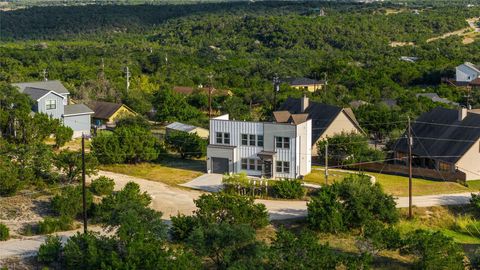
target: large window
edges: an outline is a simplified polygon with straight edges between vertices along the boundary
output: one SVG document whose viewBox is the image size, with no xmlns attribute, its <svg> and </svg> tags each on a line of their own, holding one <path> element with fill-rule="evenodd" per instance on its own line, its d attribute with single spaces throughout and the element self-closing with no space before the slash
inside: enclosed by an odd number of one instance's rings
<svg viewBox="0 0 480 270">
<path fill-rule="evenodd" d="M 262 147 L 264 146 L 264 136 L 262 135 L 257 135 L 257 146 Z"/>
<path fill-rule="evenodd" d="M 56 100 L 46 100 L 46 110 L 51 110 L 56 109 Z"/>
<path fill-rule="evenodd" d="M 290 147 L 290 138 L 288 137 L 275 137 L 276 147 L 277 148 L 282 148 L 289 149 Z"/>
<path fill-rule="evenodd" d="M 230 134 L 228 133 L 216 132 L 216 143 L 219 144 L 230 144 Z"/>
<path fill-rule="evenodd" d="M 246 134 L 241 134 L 241 144 L 245 146 L 248 145 L 248 135 Z"/>
<path fill-rule="evenodd" d="M 277 161 L 276 164 L 276 172 L 281 173 L 289 173 L 290 171 L 290 164 L 289 162 L 281 161 Z"/>
<path fill-rule="evenodd" d="M 264 139 L 263 135 L 247 134 L 241 134 L 241 145 L 244 146 L 256 146 L 263 147 L 264 143 Z"/>
<path fill-rule="evenodd" d="M 243 170 L 247 170 L 248 166 L 247 168 L 248 164 L 248 159 L 241 159 L 241 167 Z"/>
<path fill-rule="evenodd" d="M 244 158 L 242 159 L 241 160 L 241 169 L 243 170 L 247 170 L 256 171 L 254 170 L 261 171 L 262 169 L 262 164 L 260 160 L 256 159 L 250 159 Z"/>
</svg>

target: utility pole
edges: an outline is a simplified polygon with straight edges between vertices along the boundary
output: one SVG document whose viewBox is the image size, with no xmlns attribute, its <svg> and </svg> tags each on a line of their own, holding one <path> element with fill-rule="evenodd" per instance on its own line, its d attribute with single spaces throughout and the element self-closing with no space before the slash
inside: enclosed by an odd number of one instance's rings
<svg viewBox="0 0 480 270">
<path fill-rule="evenodd" d="M 82 134 L 82 192 L 83 212 L 83 218 L 84 234 L 88 233 L 87 232 L 87 219 L 86 200 L 86 186 L 85 157 L 85 136 L 86 135 Z"/>
<path fill-rule="evenodd" d="M 325 146 L 325 184 L 328 185 L 328 141 L 327 139 Z"/>
<path fill-rule="evenodd" d="M 277 110 L 276 109 L 277 98 L 277 94 L 280 90 L 280 82 L 279 78 L 277 74 L 275 74 L 273 78 L 274 90 L 274 94 L 273 107 L 273 111 Z"/>
<path fill-rule="evenodd" d="M 129 70 L 129 69 L 128 65 L 125 69 L 126 79 L 126 88 L 127 92 L 128 92 L 130 85 L 130 80 L 131 74 Z"/>
<path fill-rule="evenodd" d="M 211 72 L 208 76 L 209 82 L 208 96 L 209 110 L 209 118 L 213 117 L 212 116 L 212 83 L 213 75 Z"/>
<path fill-rule="evenodd" d="M 47 74 L 48 74 L 47 69 L 43 69 L 42 73 L 43 77 L 44 82 L 45 81 L 48 81 Z"/>
<path fill-rule="evenodd" d="M 413 216 L 412 213 L 412 146 L 413 142 L 412 139 L 410 117 L 408 117 L 408 143 L 409 155 L 408 159 L 409 167 L 409 216 L 410 220 Z"/>
<path fill-rule="evenodd" d="M 324 89 L 326 94 L 327 91 L 327 87 L 328 83 L 327 78 L 327 72 L 324 72 Z"/>
</svg>

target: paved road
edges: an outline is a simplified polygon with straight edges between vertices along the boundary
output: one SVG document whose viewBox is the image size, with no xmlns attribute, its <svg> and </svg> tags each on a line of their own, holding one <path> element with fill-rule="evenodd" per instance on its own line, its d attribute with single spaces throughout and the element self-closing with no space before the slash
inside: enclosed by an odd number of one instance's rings
<svg viewBox="0 0 480 270">
<path fill-rule="evenodd" d="M 198 198 L 203 192 L 172 187 L 165 184 L 134 177 L 108 172 L 101 171 L 99 174 L 115 179 L 116 185 L 116 189 L 121 189 L 128 181 L 133 181 L 139 184 L 142 191 L 148 192 L 152 197 L 152 208 L 158 211 L 163 211 L 165 220 L 169 220 L 171 215 L 176 215 L 177 213 L 190 214 L 195 210 L 194 199 Z M 277 220 L 306 217 L 307 213 L 306 201 L 257 200 L 257 202 L 265 204 L 270 214 L 270 219 Z M 15 256 L 30 256 L 35 254 L 40 244 L 44 242 L 45 236 L 33 236 L 20 239 L 12 239 L 8 241 L 0 242 L 0 259 Z M 468 203 L 470 197 L 470 193 L 462 193 L 460 194 L 446 194 L 440 195 L 418 196 L 413 197 L 413 204 L 420 207 L 424 207 L 442 205 L 455 205 Z M 398 207 L 408 207 L 408 198 L 402 197 L 397 199 Z M 58 233 L 64 240 L 77 232 L 76 231 Z M 100 228 L 95 228 L 95 230 L 100 230 Z"/>
</svg>

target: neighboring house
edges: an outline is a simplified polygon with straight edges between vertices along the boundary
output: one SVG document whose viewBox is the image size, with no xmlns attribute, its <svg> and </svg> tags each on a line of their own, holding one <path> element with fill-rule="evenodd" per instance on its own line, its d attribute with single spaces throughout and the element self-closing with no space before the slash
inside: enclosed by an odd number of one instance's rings
<svg viewBox="0 0 480 270">
<path fill-rule="evenodd" d="M 305 90 L 310 92 L 314 92 L 318 90 L 321 90 L 328 83 L 325 81 L 320 81 L 312 79 L 301 77 L 303 78 L 293 78 L 285 79 L 285 80 L 290 86 L 290 87 L 301 90 Z"/>
<path fill-rule="evenodd" d="M 468 83 L 480 77 L 480 67 L 477 66 L 469 62 L 465 62 L 465 63 L 460 65 L 456 67 L 456 82 L 459 83 Z"/>
<path fill-rule="evenodd" d="M 480 114 L 474 111 L 469 111 L 464 108 L 457 110 L 438 107 L 421 115 L 412 125 L 413 143 L 412 147 L 413 163 L 415 167 L 432 169 L 438 171 L 436 178 L 442 179 L 442 174 L 454 174 L 457 172 L 464 172 L 464 179 L 459 180 L 471 180 L 480 179 Z M 406 139 L 402 138 L 397 143 L 395 149 L 395 154 L 396 158 L 405 162 L 408 155 L 408 144 Z"/>
<path fill-rule="evenodd" d="M 433 101 L 433 102 L 437 102 L 451 105 L 458 106 L 459 106 L 459 104 L 455 102 L 453 102 L 445 98 L 441 98 L 437 93 L 420 93 L 415 95 L 417 96 L 415 97 L 425 97 Z"/>
<path fill-rule="evenodd" d="M 224 115 L 210 119 L 210 136 L 207 151 L 207 173 L 235 173 L 244 172 L 251 176 L 270 178 L 301 178 L 311 172 L 311 143 L 312 121 L 305 116 L 293 116 L 294 120 L 285 123 L 267 122 L 253 122 L 229 120 L 229 115 Z"/>
<path fill-rule="evenodd" d="M 11 84 L 14 86 L 18 87 L 20 92 L 28 95 L 34 102 L 32 109 L 33 112 L 38 113 L 44 113 L 52 117 L 52 118 L 61 120 L 64 125 L 73 129 L 73 138 L 81 137 L 83 133 L 88 136 L 90 135 L 90 128 L 91 116 L 94 112 L 88 107 L 83 104 L 69 104 L 69 92 L 60 81 L 54 81 L 25 82 Z"/>
<path fill-rule="evenodd" d="M 368 105 L 371 104 L 367 102 L 362 100 L 354 100 L 349 103 L 350 107 L 354 109 L 358 109 L 360 107 L 364 105 Z"/>
<path fill-rule="evenodd" d="M 196 88 L 187 86 L 173 86 L 173 91 L 179 94 L 187 95 L 191 95 L 197 91 L 202 92 L 206 94 L 208 94 L 210 90 L 208 87 L 204 87 L 200 86 Z M 213 96 L 231 96 L 234 94 L 229 90 L 212 88 L 211 90 Z"/>
<path fill-rule="evenodd" d="M 388 98 L 383 98 L 380 103 L 385 105 L 386 106 L 390 108 L 393 108 L 397 106 L 397 100 Z"/>
<path fill-rule="evenodd" d="M 95 101 L 88 103 L 89 107 L 93 109 L 95 113 L 93 114 L 92 119 L 92 124 L 100 129 L 104 129 L 108 127 L 115 127 L 117 121 L 122 118 L 135 116 L 138 114 L 127 106 L 123 104 L 113 103 L 109 102 Z"/>
<path fill-rule="evenodd" d="M 285 113 L 294 114 L 308 114 L 308 119 L 312 120 L 312 134 L 311 143 L 313 156 L 317 156 L 318 154 L 316 145 L 319 140 L 339 134 L 343 132 L 348 133 L 364 133 L 357 121 L 353 112 L 350 108 L 344 108 L 331 105 L 314 102 L 310 102 L 307 97 L 297 99 L 293 98 L 288 98 L 280 107 L 278 112 L 274 113 L 274 116 L 278 118 L 276 122 L 282 122 L 289 116 Z"/>
<path fill-rule="evenodd" d="M 166 135 L 168 138 L 169 133 L 173 131 L 177 131 L 189 133 L 193 134 L 195 133 L 200 137 L 204 139 L 208 139 L 209 135 L 209 131 L 208 130 L 203 128 L 185 124 L 178 122 L 174 122 L 166 126 Z"/>
</svg>

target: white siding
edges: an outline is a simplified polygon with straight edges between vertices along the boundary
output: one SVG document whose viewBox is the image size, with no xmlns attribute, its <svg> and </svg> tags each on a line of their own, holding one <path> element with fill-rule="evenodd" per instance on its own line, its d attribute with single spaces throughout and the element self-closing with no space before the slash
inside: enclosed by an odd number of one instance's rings
<svg viewBox="0 0 480 270">
<path fill-rule="evenodd" d="M 460 65 L 461 66 L 456 67 L 456 81 L 461 82 L 469 82 L 479 77 L 480 76 L 480 72 L 479 72 L 464 64 Z"/>
</svg>

